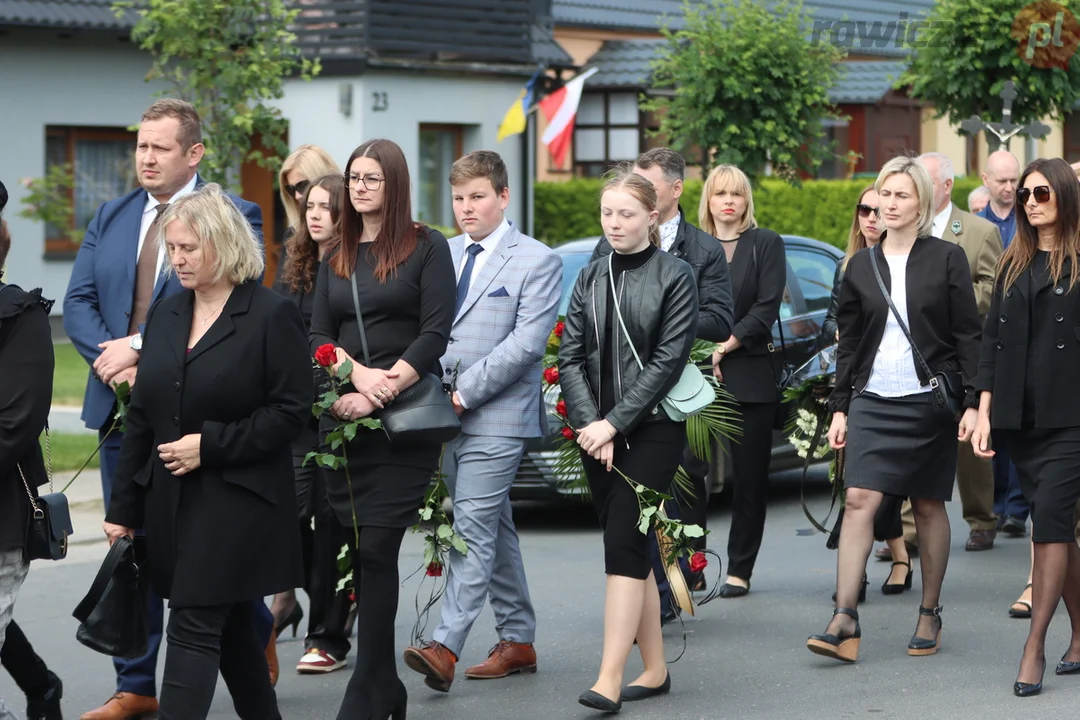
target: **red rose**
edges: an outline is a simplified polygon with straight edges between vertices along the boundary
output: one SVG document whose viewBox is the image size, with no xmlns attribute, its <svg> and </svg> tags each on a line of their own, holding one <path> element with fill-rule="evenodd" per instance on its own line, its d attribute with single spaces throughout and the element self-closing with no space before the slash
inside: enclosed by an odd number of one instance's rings
<svg viewBox="0 0 1080 720">
<path fill-rule="evenodd" d="M 553 332 L 555 336 L 561 338 L 563 334 L 565 325 L 564 321 L 558 321 L 555 326 Z"/>
<path fill-rule="evenodd" d="M 574 440 L 574 431 L 569 427 L 563 427 L 562 434 L 566 439 L 570 440 Z"/>
<path fill-rule="evenodd" d="M 437 560 L 432 562 L 427 566 L 426 575 L 430 577 L 441 577 L 443 573 L 443 565 Z"/>
<path fill-rule="evenodd" d="M 314 358 L 317 363 L 324 368 L 333 366 L 337 361 L 335 346 L 328 343 L 318 347 L 314 354 Z"/>
<path fill-rule="evenodd" d="M 692 572 L 696 573 L 700 572 L 706 568 L 708 564 L 707 556 L 702 552 L 695 552 L 691 557 L 689 561 L 689 567 Z"/>
<path fill-rule="evenodd" d="M 568 417 L 566 404 L 564 400 L 559 400 L 556 404 L 555 409 L 556 413 L 560 416 L 564 418 Z"/>
<path fill-rule="evenodd" d="M 353 591 L 349 593 L 349 598 L 350 602 L 355 603 L 356 601 L 355 592 Z"/>
<path fill-rule="evenodd" d="M 553 366 L 544 370 L 543 375 L 543 379 L 550 385 L 556 385 L 559 381 L 559 371 L 557 366 Z"/>
</svg>

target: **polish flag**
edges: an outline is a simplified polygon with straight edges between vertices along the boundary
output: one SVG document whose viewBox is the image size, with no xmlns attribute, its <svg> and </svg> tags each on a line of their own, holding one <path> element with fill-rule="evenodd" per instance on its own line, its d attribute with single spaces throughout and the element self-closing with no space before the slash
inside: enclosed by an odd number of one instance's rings
<svg viewBox="0 0 1080 720">
<path fill-rule="evenodd" d="M 551 153 L 556 167 L 562 167 L 573 136 L 575 120 L 585 80 L 597 72 L 597 68 L 593 68 L 573 78 L 562 87 L 539 102 L 539 107 L 546 117 L 548 124 L 541 140 Z"/>
</svg>

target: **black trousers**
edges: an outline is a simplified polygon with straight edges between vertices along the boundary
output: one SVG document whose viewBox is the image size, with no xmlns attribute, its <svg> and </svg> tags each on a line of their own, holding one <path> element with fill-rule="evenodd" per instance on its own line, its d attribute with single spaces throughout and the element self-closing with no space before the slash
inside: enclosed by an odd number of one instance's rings
<svg viewBox="0 0 1080 720">
<path fill-rule="evenodd" d="M 159 720 L 201 720 L 208 716 L 213 698 L 219 671 L 229 690 L 237 716 L 243 720 L 281 720 L 275 693 L 270 683 L 264 644 L 260 643 L 255 627 L 254 602 L 244 601 L 235 604 L 210 607 L 171 608 L 166 631 L 168 640 L 159 711 Z"/>
<path fill-rule="evenodd" d="M 777 411 L 777 403 L 738 403 L 742 419 L 742 436 L 731 443 L 731 459 L 733 468 L 732 491 L 732 516 L 728 542 L 728 574 L 749 581 L 751 577 L 764 533 L 769 485 L 769 468 L 771 460 L 773 424 Z"/>
<path fill-rule="evenodd" d="M 39 698 L 48 693 L 52 684 L 52 676 L 44 662 L 36 653 L 16 622 L 12 619 L 7 627 L 5 641 L 0 649 L 0 663 L 9 674 L 23 693 L 29 698 Z"/>
<path fill-rule="evenodd" d="M 398 569 L 399 550 L 406 528 L 360 527 L 358 547 L 353 554 L 353 579 L 358 609 L 355 665 L 337 716 L 338 720 L 386 720 L 395 710 L 404 709 L 407 701 L 406 688 L 397 674 L 397 655 L 395 647 L 395 625 L 400 585 Z"/>
</svg>

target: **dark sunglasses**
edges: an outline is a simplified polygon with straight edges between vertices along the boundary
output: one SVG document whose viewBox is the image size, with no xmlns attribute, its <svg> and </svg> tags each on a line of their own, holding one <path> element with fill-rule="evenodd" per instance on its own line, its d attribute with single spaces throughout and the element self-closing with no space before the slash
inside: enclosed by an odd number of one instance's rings
<svg viewBox="0 0 1080 720">
<path fill-rule="evenodd" d="M 285 186 L 286 191 L 294 196 L 297 194 L 304 194 L 310 185 L 310 180 L 302 180 L 294 185 L 290 184 Z"/>
<path fill-rule="evenodd" d="M 1051 188 L 1044 185 L 1038 186 L 1032 189 L 1026 188 L 1020 188 L 1016 190 L 1017 198 L 1022 205 L 1026 203 L 1028 199 L 1033 193 L 1037 203 L 1045 203 L 1049 202 L 1051 194 Z"/>
<path fill-rule="evenodd" d="M 879 208 L 870 206 L 865 204 L 857 204 L 857 211 L 860 218 L 867 218 L 872 213 L 876 216 L 880 216 Z"/>
</svg>

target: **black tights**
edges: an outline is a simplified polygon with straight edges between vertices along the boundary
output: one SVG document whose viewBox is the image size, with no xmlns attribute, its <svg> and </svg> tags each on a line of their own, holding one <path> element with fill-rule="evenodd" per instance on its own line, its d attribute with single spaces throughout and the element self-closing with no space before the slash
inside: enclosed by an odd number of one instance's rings
<svg viewBox="0 0 1080 720">
<path fill-rule="evenodd" d="M 397 675 L 395 641 L 395 623 L 399 592 L 398 557 L 405 528 L 361 527 L 359 535 L 359 544 L 353 555 L 353 580 L 357 604 L 357 634 L 355 667 L 338 714 L 338 720 L 386 720 L 396 709 L 404 710 L 407 697 L 405 687 Z"/>
</svg>

